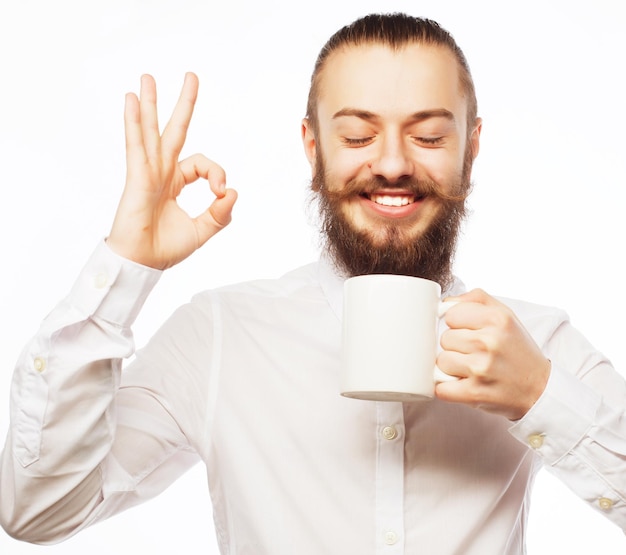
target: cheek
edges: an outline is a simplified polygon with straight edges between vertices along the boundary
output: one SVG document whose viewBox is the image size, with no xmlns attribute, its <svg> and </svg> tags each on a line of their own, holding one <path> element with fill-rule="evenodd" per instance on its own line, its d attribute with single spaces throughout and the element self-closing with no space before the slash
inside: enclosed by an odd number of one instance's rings
<svg viewBox="0 0 626 555">
<path fill-rule="evenodd" d="M 455 149 L 450 150 L 446 149 L 433 149 L 422 154 L 417 162 L 419 170 L 423 171 L 429 179 L 439 184 L 444 184 L 456 181 L 462 172 L 463 164 L 463 155 L 459 150 Z"/>
<path fill-rule="evenodd" d="M 331 182 L 335 185 L 340 185 L 358 177 L 367 169 L 367 164 L 369 159 L 363 149 L 337 149 L 336 151 L 324 152 L 324 168 L 327 181 Z"/>
</svg>

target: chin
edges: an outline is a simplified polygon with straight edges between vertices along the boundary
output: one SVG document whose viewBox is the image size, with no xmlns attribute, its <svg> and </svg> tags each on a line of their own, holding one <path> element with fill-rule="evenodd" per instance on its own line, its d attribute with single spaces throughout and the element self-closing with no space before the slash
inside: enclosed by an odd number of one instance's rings
<svg viewBox="0 0 626 555">
<path fill-rule="evenodd" d="M 399 243 L 410 244 L 420 240 L 428 226 L 421 222 L 417 225 L 410 226 L 404 225 L 399 222 L 391 222 L 387 221 L 382 223 L 374 223 L 357 226 L 353 224 L 352 229 L 361 235 L 361 237 L 366 238 L 373 247 L 380 248 L 385 246 L 389 246 Z"/>
</svg>

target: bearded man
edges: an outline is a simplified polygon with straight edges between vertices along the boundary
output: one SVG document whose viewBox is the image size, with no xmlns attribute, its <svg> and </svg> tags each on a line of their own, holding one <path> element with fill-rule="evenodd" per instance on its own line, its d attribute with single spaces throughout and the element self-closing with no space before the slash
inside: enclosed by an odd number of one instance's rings
<svg viewBox="0 0 626 555">
<path fill-rule="evenodd" d="M 325 248 L 319 261 L 276 279 L 229 286 L 202 293 L 175 312 L 122 375 L 120 360 L 133 354 L 131 325 L 162 270 L 180 262 L 229 222 L 237 193 L 225 187 L 225 172 L 201 154 L 179 161 L 197 92 L 197 77 L 188 74 L 172 118 L 160 137 L 156 120 L 156 90 L 152 77 L 142 77 L 140 99 L 129 93 L 126 103 L 127 183 L 107 242 L 98 246 L 68 297 L 52 312 L 19 361 L 14 376 L 11 429 L 2 455 L 0 482 L 0 517 L 10 534 L 33 543 L 58 541 L 88 525 L 156 495 L 199 459 L 206 465 L 220 551 L 232 554 L 369 554 L 396 553 L 522 555 L 531 481 L 543 463 L 592 506 L 626 530 L 626 383 L 603 356 L 592 348 L 559 310 L 467 291 L 452 272 L 453 256 L 470 184 L 472 162 L 478 153 L 481 127 L 469 66 L 450 34 L 433 21 L 398 14 L 366 16 L 338 31 L 321 50 L 313 75 L 302 139 L 312 170 L 312 192 L 319 204 Z M 346 277 L 370 273 L 406 274 L 436 281 L 456 304 L 448 311 L 437 365 L 457 380 L 437 384 L 435 401 L 415 403 L 358 401 L 338 395 L 343 283 Z M 192 219 L 175 204 L 181 188 L 199 178 L 207 179 L 217 198 L 204 214 Z"/>
</svg>

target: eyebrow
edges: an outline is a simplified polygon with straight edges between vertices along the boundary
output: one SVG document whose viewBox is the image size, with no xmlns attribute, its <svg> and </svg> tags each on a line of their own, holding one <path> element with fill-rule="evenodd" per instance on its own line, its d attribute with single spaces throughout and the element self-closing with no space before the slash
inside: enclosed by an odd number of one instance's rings
<svg viewBox="0 0 626 555">
<path fill-rule="evenodd" d="M 438 108 L 419 111 L 412 114 L 408 119 L 418 122 L 433 118 L 443 118 L 453 122 L 455 121 L 454 113 L 444 108 Z M 335 113 L 332 117 L 333 120 L 342 117 L 356 117 L 368 121 L 373 121 L 378 120 L 380 116 L 372 112 L 365 110 L 354 108 L 343 108 Z"/>
</svg>

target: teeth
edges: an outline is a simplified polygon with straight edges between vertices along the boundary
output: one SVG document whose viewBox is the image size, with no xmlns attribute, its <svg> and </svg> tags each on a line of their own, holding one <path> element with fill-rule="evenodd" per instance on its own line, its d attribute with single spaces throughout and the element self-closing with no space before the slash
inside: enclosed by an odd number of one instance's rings
<svg viewBox="0 0 626 555">
<path fill-rule="evenodd" d="M 370 200 L 378 204 L 386 206 L 397 206 L 395 207 L 404 206 L 413 203 L 415 200 L 413 196 L 383 195 L 378 195 L 374 194 L 370 196 Z"/>
</svg>

